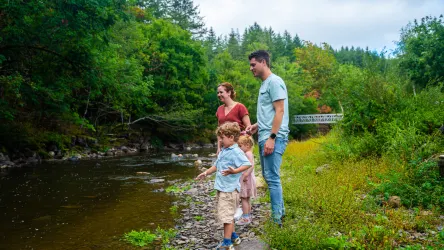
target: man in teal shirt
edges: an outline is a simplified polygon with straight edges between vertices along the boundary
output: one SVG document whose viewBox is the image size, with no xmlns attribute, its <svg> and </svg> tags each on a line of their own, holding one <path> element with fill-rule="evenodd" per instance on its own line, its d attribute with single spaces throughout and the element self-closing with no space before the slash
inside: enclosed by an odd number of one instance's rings
<svg viewBox="0 0 444 250">
<path fill-rule="evenodd" d="M 257 123 L 246 128 L 246 131 L 251 134 L 258 132 L 258 138 L 261 164 L 263 176 L 269 187 L 273 220 L 282 227 L 282 218 L 285 214 L 281 182 L 280 177 L 280 168 L 282 161 L 282 156 L 286 148 L 288 140 L 289 128 L 288 100 L 287 89 L 283 80 L 278 76 L 272 73 L 270 69 L 270 58 L 268 52 L 263 50 L 259 50 L 249 54 L 250 65 L 250 69 L 255 77 L 261 78 L 262 82 L 259 92 L 257 107 Z"/>
</svg>

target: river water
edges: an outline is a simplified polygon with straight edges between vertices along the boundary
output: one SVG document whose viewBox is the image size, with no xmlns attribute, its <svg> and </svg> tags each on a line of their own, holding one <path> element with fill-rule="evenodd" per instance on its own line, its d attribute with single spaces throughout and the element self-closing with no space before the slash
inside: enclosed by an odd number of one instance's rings
<svg viewBox="0 0 444 250">
<path fill-rule="evenodd" d="M 154 155 L 137 155 L 118 158 L 108 158 L 95 161 L 91 160 L 77 162 L 47 163 L 30 168 L 22 168 L 3 170 L 0 174 L 0 249 L 135 249 L 130 245 L 121 240 L 124 233 L 133 230 L 155 230 L 158 226 L 164 229 L 174 227 L 174 217 L 169 211 L 176 198 L 163 190 L 179 181 L 195 177 L 199 173 L 192 163 L 197 159 L 201 159 L 208 166 L 214 159 L 207 156 L 212 151 L 189 152 L 199 157 L 171 158 L 171 153 L 162 153 Z M 147 172 L 150 174 L 137 174 L 137 172 Z"/>
</svg>

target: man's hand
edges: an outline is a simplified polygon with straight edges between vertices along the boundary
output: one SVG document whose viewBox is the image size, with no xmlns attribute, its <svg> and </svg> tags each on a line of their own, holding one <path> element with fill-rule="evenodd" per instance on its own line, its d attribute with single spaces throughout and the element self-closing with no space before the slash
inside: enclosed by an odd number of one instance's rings
<svg viewBox="0 0 444 250">
<path fill-rule="evenodd" d="M 236 174 L 235 169 L 233 167 L 229 167 L 227 170 L 223 170 L 222 173 L 223 176 L 226 176 L 230 174 Z"/>
<path fill-rule="evenodd" d="M 272 154 L 274 150 L 275 144 L 275 140 L 270 138 L 268 138 L 264 146 L 264 156 L 266 156 Z"/>
<path fill-rule="evenodd" d="M 247 127 L 246 128 L 246 132 L 250 135 L 251 135 L 255 134 L 258 130 L 258 124 L 256 123 Z"/>
</svg>

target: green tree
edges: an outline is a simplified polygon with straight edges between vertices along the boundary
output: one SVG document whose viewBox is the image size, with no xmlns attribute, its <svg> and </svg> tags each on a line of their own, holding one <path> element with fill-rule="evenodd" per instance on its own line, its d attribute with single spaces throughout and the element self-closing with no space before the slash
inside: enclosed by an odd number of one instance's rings
<svg viewBox="0 0 444 250">
<path fill-rule="evenodd" d="M 420 88 L 424 88 L 427 86 L 435 86 L 439 83 L 444 81 L 444 68 L 441 66 L 444 65 L 444 20 L 442 15 L 438 18 L 429 16 L 422 18 L 419 22 L 416 20 L 403 29 L 401 33 L 401 41 L 399 42 L 400 64 L 415 85 Z"/>
<path fill-rule="evenodd" d="M 152 99 L 156 105 L 147 111 L 157 113 L 155 112 L 178 110 L 190 110 L 194 107 L 201 107 L 203 99 L 201 93 L 207 93 L 207 88 L 206 83 L 208 78 L 203 49 L 199 42 L 193 41 L 189 32 L 164 20 L 156 20 L 146 29 L 146 36 L 150 38 L 143 54 L 151 56 L 149 60 L 145 65 L 145 76 L 152 78 L 154 82 L 153 95 Z"/>
</svg>

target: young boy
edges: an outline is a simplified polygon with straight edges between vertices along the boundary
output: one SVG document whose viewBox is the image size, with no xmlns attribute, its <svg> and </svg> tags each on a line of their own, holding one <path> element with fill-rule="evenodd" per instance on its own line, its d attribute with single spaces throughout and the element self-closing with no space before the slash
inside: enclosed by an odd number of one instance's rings
<svg viewBox="0 0 444 250">
<path fill-rule="evenodd" d="M 224 123 L 217 129 L 217 135 L 222 139 L 223 148 L 220 152 L 216 161 L 213 166 L 196 177 L 196 179 L 203 179 L 208 175 L 216 172 L 216 178 L 214 187 L 217 191 L 216 199 L 217 219 L 219 222 L 224 224 L 224 240 L 218 245 L 217 249 L 234 249 L 233 245 L 237 245 L 240 244 L 241 240 L 234 230 L 234 215 L 239 203 L 240 181 L 241 173 L 251 167 L 251 164 L 245 154 L 236 143 L 240 135 L 240 126 L 236 123 Z"/>
</svg>

